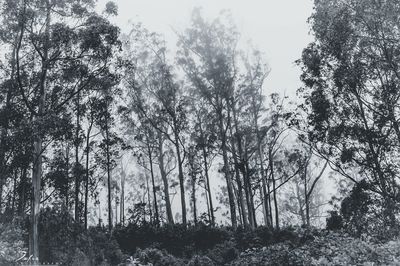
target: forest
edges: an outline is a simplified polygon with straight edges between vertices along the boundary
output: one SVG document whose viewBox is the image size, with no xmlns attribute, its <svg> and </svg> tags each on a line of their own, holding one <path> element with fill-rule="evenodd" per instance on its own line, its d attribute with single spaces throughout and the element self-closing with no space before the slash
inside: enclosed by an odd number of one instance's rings
<svg viewBox="0 0 400 266">
<path fill-rule="evenodd" d="M 396 0 L 314 0 L 312 13 L 308 20 L 312 40 L 293 63 L 300 71 L 301 86 L 291 95 L 265 87 L 272 69 L 262 49 L 241 39 L 241 34 L 229 10 L 216 17 L 207 17 L 201 8 L 194 8 L 183 30 L 171 29 L 177 37 L 178 43 L 168 43 L 162 33 L 150 31 L 143 23 L 132 23 L 124 31 L 113 22 L 119 11 L 118 1 L 106 3 L 100 7 L 96 0 L 0 0 L 0 265 L 193 265 L 400 265 L 400 2 Z"/>
</svg>

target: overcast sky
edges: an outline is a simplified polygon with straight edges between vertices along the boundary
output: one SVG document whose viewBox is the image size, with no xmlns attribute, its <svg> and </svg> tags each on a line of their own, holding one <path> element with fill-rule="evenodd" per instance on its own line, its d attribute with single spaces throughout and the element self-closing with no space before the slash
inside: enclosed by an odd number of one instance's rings
<svg viewBox="0 0 400 266">
<path fill-rule="evenodd" d="M 299 80 L 300 71 L 293 63 L 300 57 L 302 49 L 312 40 L 307 22 L 307 18 L 311 15 L 313 0 L 113 0 L 119 6 L 119 13 L 115 21 L 125 33 L 129 31 L 130 22 L 142 22 L 144 26 L 150 30 L 163 34 L 172 51 L 177 39 L 172 29 L 183 31 L 189 24 L 191 12 L 196 7 L 202 7 L 205 17 L 212 19 L 216 17 L 220 11 L 226 9 L 230 10 L 241 35 L 243 42 L 251 40 L 253 45 L 264 53 L 271 70 L 270 76 L 266 80 L 264 89 L 266 94 L 273 92 L 284 92 L 288 95 L 295 96 L 295 91 L 301 84 Z M 107 0 L 99 0 L 99 8 L 103 9 Z"/>
</svg>

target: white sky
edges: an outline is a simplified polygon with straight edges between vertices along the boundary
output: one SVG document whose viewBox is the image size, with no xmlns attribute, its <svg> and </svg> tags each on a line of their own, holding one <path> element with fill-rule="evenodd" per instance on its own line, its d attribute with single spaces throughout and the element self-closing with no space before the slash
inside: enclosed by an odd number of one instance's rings
<svg viewBox="0 0 400 266">
<path fill-rule="evenodd" d="M 129 21 L 136 23 L 141 21 L 147 29 L 164 35 L 171 50 L 175 47 L 177 39 L 172 29 L 182 32 L 189 24 L 191 12 L 196 7 L 202 7 L 205 17 L 212 19 L 216 17 L 220 11 L 226 9 L 230 10 L 244 42 L 251 40 L 253 45 L 264 53 L 271 70 L 270 76 L 266 80 L 264 89 L 266 94 L 273 92 L 281 92 L 294 97 L 296 89 L 301 86 L 299 78 L 300 74 L 299 68 L 294 65 L 294 61 L 300 58 L 302 49 L 312 40 L 307 22 L 307 18 L 311 15 L 314 0 L 113 0 L 119 7 L 117 18 L 113 21 L 125 31 L 129 32 Z M 108 0 L 99 0 L 98 6 L 102 10 Z"/>
</svg>

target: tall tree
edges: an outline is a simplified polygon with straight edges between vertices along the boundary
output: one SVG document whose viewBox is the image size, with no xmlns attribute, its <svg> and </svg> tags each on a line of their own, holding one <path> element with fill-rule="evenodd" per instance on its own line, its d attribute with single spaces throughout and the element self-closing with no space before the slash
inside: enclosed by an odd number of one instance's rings
<svg viewBox="0 0 400 266">
<path fill-rule="evenodd" d="M 237 227 L 236 205 L 234 198 L 234 193 L 233 180 L 230 169 L 228 149 L 227 120 L 228 115 L 227 111 L 226 100 L 233 91 L 236 72 L 235 60 L 236 56 L 236 47 L 238 36 L 236 29 L 233 27 L 231 22 L 225 23 L 217 19 L 212 22 L 208 22 L 202 18 L 200 10 L 196 9 L 193 13 L 192 18 L 192 24 L 180 38 L 179 45 L 180 49 L 178 61 L 184 70 L 189 80 L 196 89 L 199 96 L 207 101 L 208 105 L 212 108 L 215 116 L 218 122 L 219 137 L 223 160 L 223 170 L 226 180 L 232 226 Z"/>
<path fill-rule="evenodd" d="M 398 86 L 400 76 L 398 71 L 399 61 L 398 22 L 400 8 L 397 1 L 374 1 L 370 0 L 359 2 L 346 0 L 335 3 L 328 1 L 315 1 L 315 11 L 309 20 L 316 40 L 303 50 L 302 58 L 299 62 L 303 69 L 302 79 L 305 87 L 300 90 L 305 99 L 304 109 L 307 116 L 307 124 L 302 128 L 305 140 L 309 139 L 315 151 L 328 160 L 332 168 L 356 183 L 363 179 L 367 180 L 370 189 L 382 197 L 387 208 L 392 208 L 399 194 L 398 178 L 399 166 L 397 160 L 400 137 L 398 123 L 400 91 Z"/>
<path fill-rule="evenodd" d="M 5 1 L 5 5 L 7 10 L 15 10 L 18 20 L 18 26 L 7 29 L 14 32 L 18 41 L 15 52 L 15 77 L 20 99 L 28 110 L 32 118 L 33 138 L 32 180 L 33 184 L 32 225 L 32 233 L 33 247 L 31 251 L 35 260 L 39 259 L 38 238 L 38 218 L 40 207 L 41 182 L 43 171 L 43 164 L 42 157 L 48 142 L 53 140 L 61 134 L 57 129 L 57 119 L 63 110 L 79 92 L 88 89 L 92 84 L 96 83 L 109 73 L 107 69 L 114 50 L 118 43 L 118 29 L 110 24 L 106 19 L 90 11 L 92 9 L 91 0 L 82 5 L 75 1 L 47 1 Z M 1 27 L 8 27 L 6 23 Z"/>
</svg>

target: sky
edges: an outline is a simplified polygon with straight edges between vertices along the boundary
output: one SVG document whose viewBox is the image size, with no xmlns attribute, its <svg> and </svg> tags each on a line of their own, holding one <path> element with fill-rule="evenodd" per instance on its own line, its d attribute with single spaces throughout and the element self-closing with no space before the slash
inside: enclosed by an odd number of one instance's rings
<svg viewBox="0 0 400 266">
<path fill-rule="evenodd" d="M 223 10 L 230 10 L 240 33 L 242 43 L 251 40 L 252 45 L 263 53 L 271 71 L 263 86 L 265 94 L 276 92 L 284 93 L 289 96 L 295 97 L 295 91 L 302 85 L 299 79 L 300 73 L 299 67 L 295 66 L 294 61 L 300 58 L 302 49 L 306 47 L 312 40 L 307 19 L 312 13 L 313 0 L 113 0 L 118 6 L 118 16 L 112 20 L 125 32 L 129 32 L 129 24 L 141 22 L 147 28 L 163 35 L 168 43 L 169 48 L 172 52 L 178 39 L 174 31 L 182 32 L 189 25 L 191 12 L 196 7 L 202 7 L 205 18 L 214 19 Z M 99 0 L 98 7 L 101 11 L 108 0 Z"/>
</svg>

